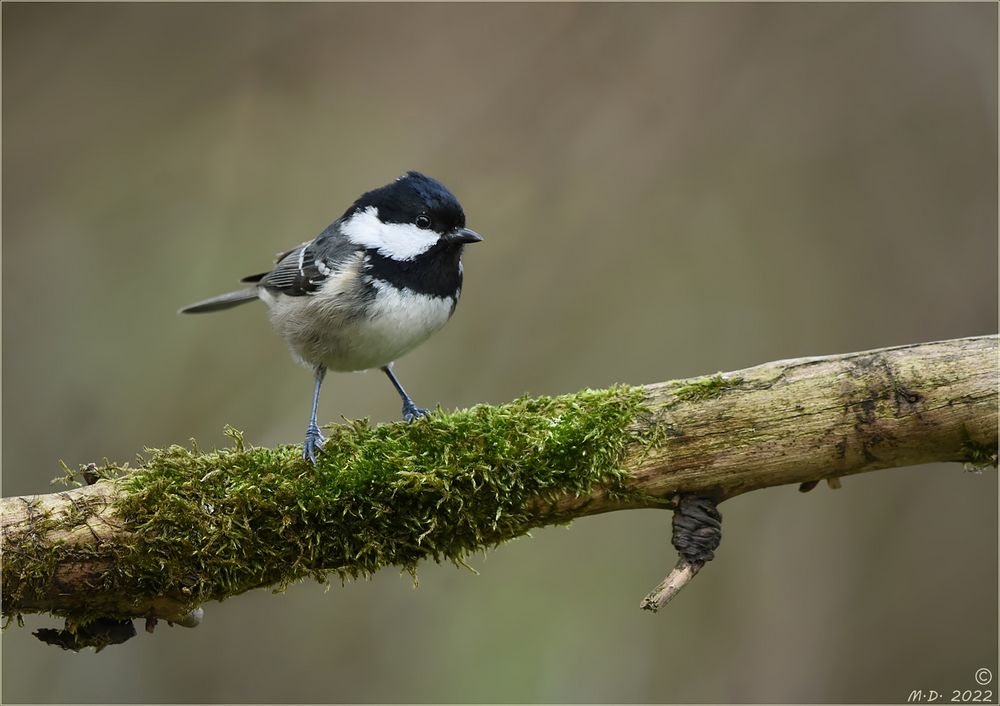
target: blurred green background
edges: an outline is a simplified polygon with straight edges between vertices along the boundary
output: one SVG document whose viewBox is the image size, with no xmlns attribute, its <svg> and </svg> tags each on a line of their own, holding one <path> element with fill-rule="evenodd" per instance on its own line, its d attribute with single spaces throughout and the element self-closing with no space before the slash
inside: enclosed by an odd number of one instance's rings
<svg viewBox="0 0 1000 706">
<path fill-rule="evenodd" d="M 979 4 L 666 5 L 3 4 L 3 494 L 48 492 L 59 463 L 133 459 L 144 445 L 223 444 L 226 422 L 244 430 L 254 445 L 301 442 L 312 383 L 269 330 L 262 305 L 202 318 L 179 318 L 176 308 L 234 286 L 238 277 L 266 268 L 274 253 L 316 235 L 360 193 L 415 168 L 439 178 L 457 193 L 485 243 L 466 252 L 466 290 L 453 322 L 396 367 L 416 401 L 450 408 L 624 382 L 636 384 L 739 368 L 770 360 L 996 332 L 997 326 L 997 5 Z M 480 575 L 448 565 L 423 565 L 418 590 L 393 570 L 348 586 L 296 585 L 280 596 L 261 590 L 207 608 L 198 630 L 165 627 L 102 653 L 65 654 L 34 640 L 29 630 L 56 623 L 34 615 L 2 634 L 4 702 L 673 701 L 905 701 L 911 689 L 973 689 L 976 668 L 997 666 L 997 474 L 976 475 L 951 465 L 890 470 L 846 479 L 842 491 L 775 488 L 724 504 L 727 532 L 717 559 L 667 610 L 655 616 L 639 611 L 637 603 L 675 561 L 663 511 L 620 512 L 541 531 L 472 560 Z M 395 420 L 400 403 L 381 374 L 328 377 L 320 417 Z"/>
</svg>

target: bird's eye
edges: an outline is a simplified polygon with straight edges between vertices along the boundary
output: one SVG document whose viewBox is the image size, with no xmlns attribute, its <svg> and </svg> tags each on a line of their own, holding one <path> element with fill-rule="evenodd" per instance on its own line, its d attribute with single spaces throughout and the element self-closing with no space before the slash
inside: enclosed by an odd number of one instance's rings
<svg viewBox="0 0 1000 706">
<path fill-rule="evenodd" d="M 422 229 L 426 229 L 430 227 L 431 223 L 430 218 L 426 215 L 422 214 L 417 216 L 415 220 L 415 224 L 418 228 Z"/>
</svg>

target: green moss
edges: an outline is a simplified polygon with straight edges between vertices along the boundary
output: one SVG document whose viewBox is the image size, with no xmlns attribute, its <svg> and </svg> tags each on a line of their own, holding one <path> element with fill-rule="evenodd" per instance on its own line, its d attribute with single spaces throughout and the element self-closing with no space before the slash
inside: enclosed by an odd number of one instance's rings
<svg viewBox="0 0 1000 706">
<path fill-rule="evenodd" d="M 367 575 L 391 564 L 411 572 L 423 558 L 460 563 L 467 554 L 518 537 L 540 521 L 527 506 L 535 499 L 554 499 L 566 493 L 586 493 L 597 484 L 613 486 L 625 476 L 622 466 L 628 445 L 637 439 L 629 427 L 642 408 L 643 390 L 621 387 L 551 398 L 524 398 L 507 405 L 478 407 L 406 423 L 371 426 L 365 420 L 334 427 L 315 468 L 301 460 L 301 447 L 247 448 L 234 430 L 234 448 L 205 452 L 177 447 L 150 451 L 143 466 L 118 480 L 123 489 L 115 508 L 127 531 L 110 551 L 116 556 L 105 586 L 140 596 L 177 595 L 194 605 L 269 584 L 281 587 L 308 575 L 322 581 L 331 573 L 345 579 Z M 104 468 L 101 475 L 113 477 L 115 468 Z"/>
<path fill-rule="evenodd" d="M 9 618 L 6 606 L 19 605 L 24 596 L 44 595 L 47 587 L 51 585 L 59 563 L 68 556 L 63 542 L 46 540 L 45 535 L 49 532 L 60 528 L 63 524 L 50 512 L 38 510 L 38 500 L 25 501 L 29 519 L 27 527 L 21 531 L 12 532 L 3 537 L 7 547 L 3 559 L 4 614 Z M 19 625 L 21 619 L 18 613 Z"/>
<path fill-rule="evenodd" d="M 713 376 L 704 377 L 682 385 L 675 390 L 676 398 L 683 401 L 701 401 L 711 399 L 719 396 L 729 389 L 737 387 L 744 381 L 740 376 L 726 378 L 720 373 Z"/>
<path fill-rule="evenodd" d="M 998 468 L 998 440 L 996 439 L 989 443 L 980 443 L 972 440 L 967 430 L 963 425 L 962 434 L 961 454 L 965 469 L 980 472 L 990 467 Z"/>
</svg>

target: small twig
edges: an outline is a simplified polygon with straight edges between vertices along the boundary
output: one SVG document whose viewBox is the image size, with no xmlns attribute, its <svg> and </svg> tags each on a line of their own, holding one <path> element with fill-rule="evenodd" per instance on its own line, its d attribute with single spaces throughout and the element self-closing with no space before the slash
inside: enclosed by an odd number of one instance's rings
<svg viewBox="0 0 1000 706">
<path fill-rule="evenodd" d="M 701 569 L 706 563 L 714 558 L 714 553 L 721 541 L 721 515 L 718 511 L 716 502 L 712 498 L 689 495 L 680 497 L 672 519 L 672 544 L 682 557 L 664 580 L 644 598 L 639 607 L 655 612 L 673 598 Z"/>
<path fill-rule="evenodd" d="M 701 563 L 691 563 L 682 558 L 677 563 L 673 570 L 642 601 L 640 605 L 641 609 L 656 612 L 673 598 L 700 570 L 705 565 Z"/>
</svg>

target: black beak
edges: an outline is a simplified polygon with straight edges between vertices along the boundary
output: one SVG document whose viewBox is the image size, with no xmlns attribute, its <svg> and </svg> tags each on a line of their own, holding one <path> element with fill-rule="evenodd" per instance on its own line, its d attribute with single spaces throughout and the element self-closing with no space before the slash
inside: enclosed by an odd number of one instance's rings
<svg viewBox="0 0 1000 706">
<path fill-rule="evenodd" d="M 463 228 L 452 230 L 446 237 L 447 240 L 452 243 L 459 243 L 464 244 L 480 242 L 484 239 L 476 232 L 468 228 Z"/>
</svg>

